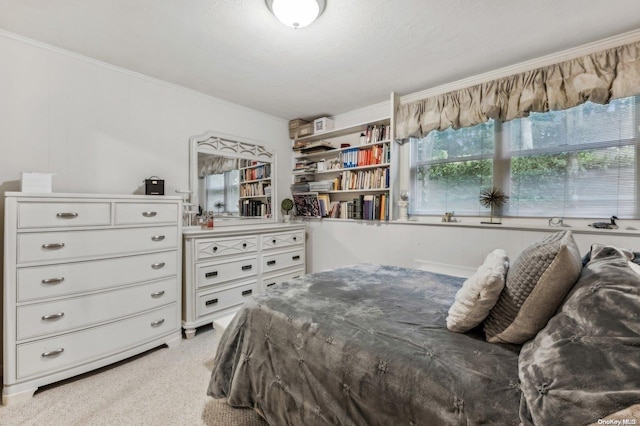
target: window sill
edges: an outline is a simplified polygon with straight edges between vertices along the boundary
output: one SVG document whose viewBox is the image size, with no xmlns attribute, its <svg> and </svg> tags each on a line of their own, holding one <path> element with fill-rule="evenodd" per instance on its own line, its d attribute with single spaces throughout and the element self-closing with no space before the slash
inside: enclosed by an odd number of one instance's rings
<svg viewBox="0 0 640 426">
<path fill-rule="evenodd" d="M 388 223 L 399 224 L 425 226 L 445 226 L 473 228 L 499 229 L 506 230 L 524 230 L 545 232 L 552 231 L 570 230 L 576 233 L 590 234 L 627 235 L 640 235 L 640 220 L 621 220 L 617 221 L 619 229 L 601 229 L 588 226 L 590 223 L 605 221 L 601 219 L 563 219 L 564 226 L 550 226 L 547 218 L 503 218 L 501 224 L 492 224 L 480 223 L 489 221 L 489 217 L 468 217 L 456 218 L 457 222 L 442 222 L 440 217 L 430 216 L 421 216 L 419 217 L 411 217 L 407 220 L 394 220 Z"/>
</svg>

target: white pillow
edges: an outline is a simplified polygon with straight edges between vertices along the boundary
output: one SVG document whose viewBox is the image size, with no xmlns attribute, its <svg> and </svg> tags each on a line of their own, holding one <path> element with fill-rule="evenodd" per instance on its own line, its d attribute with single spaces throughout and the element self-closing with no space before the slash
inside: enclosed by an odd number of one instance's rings
<svg viewBox="0 0 640 426">
<path fill-rule="evenodd" d="M 488 254 L 484 262 L 473 275 L 466 280 L 456 294 L 454 302 L 450 308 L 446 319 L 447 327 L 450 331 L 463 333 L 477 326 L 486 318 L 498 299 L 505 284 L 505 278 L 509 265 L 508 256 L 504 250 L 497 249 Z"/>
</svg>

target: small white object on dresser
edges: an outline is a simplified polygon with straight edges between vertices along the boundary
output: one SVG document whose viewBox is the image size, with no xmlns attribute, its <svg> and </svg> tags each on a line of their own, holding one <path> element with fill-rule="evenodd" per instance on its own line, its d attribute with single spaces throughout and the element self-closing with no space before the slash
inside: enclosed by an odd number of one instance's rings
<svg viewBox="0 0 640 426">
<path fill-rule="evenodd" d="M 182 324 L 187 338 L 193 338 L 197 327 L 233 316 L 241 307 L 247 298 L 259 292 L 266 292 L 271 287 L 279 283 L 305 274 L 305 224 L 294 224 L 274 223 L 265 225 L 223 226 L 211 230 L 185 229 L 183 233 L 184 241 L 183 318 Z"/>
<path fill-rule="evenodd" d="M 7 192 L 5 198 L 4 292 L 3 404 L 30 398 L 38 387 L 77 375 L 124 359 L 163 344 L 171 346 L 181 341 L 181 227 L 182 201 L 180 197 L 80 194 L 33 194 Z"/>
</svg>

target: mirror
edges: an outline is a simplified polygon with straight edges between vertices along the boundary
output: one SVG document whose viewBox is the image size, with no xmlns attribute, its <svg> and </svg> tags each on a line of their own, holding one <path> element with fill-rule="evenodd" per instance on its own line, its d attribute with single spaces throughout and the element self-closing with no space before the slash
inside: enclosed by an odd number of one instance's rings
<svg viewBox="0 0 640 426">
<path fill-rule="evenodd" d="M 208 132 L 202 135 L 190 138 L 190 199 L 185 205 L 185 211 L 190 218 L 190 225 L 197 225 L 196 216 L 204 211 L 213 212 L 215 226 L 229 224 L 234 220 L 275 221 L 275 156 L 261 145 L 249 140 L 219 133 Z"/>
</svg>

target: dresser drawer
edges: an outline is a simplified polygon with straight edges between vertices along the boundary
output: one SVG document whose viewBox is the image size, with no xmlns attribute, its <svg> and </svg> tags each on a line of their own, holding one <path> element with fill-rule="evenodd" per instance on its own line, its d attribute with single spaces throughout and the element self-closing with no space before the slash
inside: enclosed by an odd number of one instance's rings
<svg viewBox="0 0 640 426">
<path fill-rule="evenodd" d="M 115 229 L 59 232 L 25 233 L 19 234 L 17 238 L 17 263 L 48 261 L 122 254 L 135 252 L 168 249 L 177 247 L 177 226 L 166 226 L 129 229 Z"/>
<path fill-rule="evenodd" d="M 271 287 L 275 286 L 283 282 L 298 278 L 305 274 L 305 271 L 302 269 L 296 269 L 296 270 L 278 274 L 273 274 L 262 278 L 262 286 L 263 290 L 267 290 Z"/>
<path fill-rule="evenodd" d="M 251 277 L 256 275 L 258 271 L 258 259 L 254 256 L 240 259 L 231 259 L 224 261 L 217 261 L 214 263 L 206 263 L 196 265 L 197 274 L 196 272 L 197 288 L 214 285 L 234 280 Z"/>
<path fill-rule="evenodd" d="M 150 203 L 127 203 L 121 202 L 115 204 L 115 225 L 138 224 L 143 224 L 170 223 L 175 222 L 178 215 L 178 204 Z"/>
<path fill-rule="evenodd" d="M 263 250 L 275 248 L 281 248 L 299 245 L 303 244 L 305 241 L 305 230 L 298 230 L 296 231 L 282 232 L 270 234 L 263 235 L 261 239 L 261 246 Z"/>
<path fill-rule="evenodd" d="M 139 312 L 159 307 L 177 301 L 177 277 L 101 293 L 96 293 L 84 296 L 50 302 L 25 305 L 17 307 L 17 339 L 20 340 L 89 326 L 113 319 L 135 314 Z"/>
<path fill-rule="evenodd" d="M 262 272 L 266 274 L 273 271 L 296 266 L 303 267 L 305 259 L 304 249 L 297 249 L 295 250 L 290 250 L 283 252 L 279 252 L 271 254 L 265 254 L 262 258 Z"/>
<path fill-rule="evenodd" d="M 177 272 L 177 254 L 175 250 L 163 252 L 101 260 L 67 263 L 45 266 L 17 268 L 17 302 L 22 302 L 88 292 L 171 276 L 175 276 Z"/>
<path fill-rule="evenodd" d="M 256 252 L 257 248 L 257 236 L 249 236 L 245 237 L 217 238 L 198 240 L 196 243 L 197 260 L 202 260 L 219 257 L 227 255 L 233 255 Z"/>
<path fill-rule="evenodd" d="M 107 202 L 88 202 L 84 203 L 72 202 L 20 202 L 18 205 L 18 227 L 23 229 L 32 228 L 91 226 L 111 225 L 111 204 Z"/>
<path fill-rule="evenodd" d="M 198 317 L 216 312 L 228 308 L 242 304 L 253 295 L 257 293 L 258 289 L 257 283 L 253 282 L 228 289 L 220 291 L 215 291 L 204 294 L 199 294 L 197 298 L 197 304 L 196 309 Z"/>
<path fill-rule="evenodd" d="M 38 374 L 49 373 L 69 367 L 80 365 L 139 345 L 144 342 L 177 330 L 178 325 L 177 303 L 163 308 L 115 322 L 60 336 L 17 345 L 17 378 L 24 378 Z"/>
</svg>

